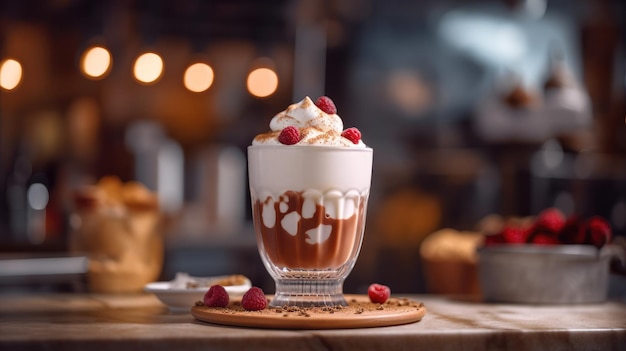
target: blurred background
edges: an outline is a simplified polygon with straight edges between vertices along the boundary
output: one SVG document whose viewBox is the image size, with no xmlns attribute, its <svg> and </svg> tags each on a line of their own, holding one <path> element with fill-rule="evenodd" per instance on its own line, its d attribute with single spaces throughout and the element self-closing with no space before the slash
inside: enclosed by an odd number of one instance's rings
<svg viewBox="0 0 626 351">
<path fill-rule="evenodd" d="M 355 268 L 345 284 L 348 292 L 360 291 L 373 281 L 388 284 L 397 292 L 427 292 L 418 249 L 424 237 L 444 227 L 472 232 L 487 215 L 529 216 L 554 205 L 568 215 L 602 215 L 610 221 L 617 238 L 626 236 L 626 3 L 619 0 L 445 0 L 441 1 L 369 0 L 206 0 L 158 1 L 138 0 L 4 0 L 0 2 L 0 252 L 3 257 L 61 256 L 68 251 L 74 191 L 107 175 L 139 181 L 157 194 L 165 217 L 165 258 L 160 279 L 172 279 L 177 272 L 204 275 L 243 273 L 270 292 L 274 286 L 258 255 L 251 222 L 245 151 L 255 134 L 268 130 L 271 116 L 306 96 L 328 95 L 334 100 L 346 127 L 357 126 L 376 155 L 364 244 Z M 62 281 L 47 281 L 45 289 L 63 289 Z M 40 280 L 27 282 L 44 290 Z"/>
</svg>

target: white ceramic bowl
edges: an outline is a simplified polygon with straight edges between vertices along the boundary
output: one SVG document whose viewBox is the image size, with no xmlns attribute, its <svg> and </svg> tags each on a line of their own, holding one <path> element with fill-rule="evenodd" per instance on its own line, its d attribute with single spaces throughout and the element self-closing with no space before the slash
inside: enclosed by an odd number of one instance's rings
<svg viewBox="0 0 626 351">
<path fill-rule="evenodd" d="M 178 312 L 188 312 L 194 306 L 197 301 L 202 301 L 210 286 L 215 282 L 228 278 L 228 276 L 200 277 L 191 277 L 185 274 L 178 273 L 175 279 L 171 281 L 153 282 L 146 285 L 143 291 L 155 294 L 158 299 L 173 311 Z M 244 283 L 239 285 L 228 285 L 223 287 L 228 293 L 230 298 L 240 297 L 251 288 L 251 283 L 249 279 L 245 278 Z M 188 281 L 202 282 L 198 287 L 186 287 Z"/>
<path fill-rule="evenodd" d="M 615 256 L 620 257 L 609 244 L 600 250 L 592 246 L 584 245 L 556 245 L 552 246 L 527 244 L 523 245 L 495 245 L 478 249 L 478 269 L 480 284 L 485 301 L 542 304 L 591 303 L 604 301 L 607 297 L 610 259 Z"/>
</svg>

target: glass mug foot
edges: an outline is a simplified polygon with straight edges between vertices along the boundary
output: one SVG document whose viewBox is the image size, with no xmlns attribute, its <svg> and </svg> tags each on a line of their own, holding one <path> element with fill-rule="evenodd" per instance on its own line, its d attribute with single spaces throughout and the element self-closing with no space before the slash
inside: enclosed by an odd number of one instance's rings
<svg viewBox="0 0 626 351">
<path fill-rule="evenodd" d="M 279 307 L 292 306 L 305 307 L 348 306 L 343 294 L 343 281 L 339 280 L 289 279 L 280 279 L 276 281 L 276 292 L 269 305 L 272 307 Z"/>
</svg>

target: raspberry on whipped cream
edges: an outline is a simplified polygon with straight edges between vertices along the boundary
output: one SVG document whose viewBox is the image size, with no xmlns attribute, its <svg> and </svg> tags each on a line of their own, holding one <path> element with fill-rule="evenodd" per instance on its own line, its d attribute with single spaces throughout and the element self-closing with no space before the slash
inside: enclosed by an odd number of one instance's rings
<svg viewBox="0 0 626 351">
<path fill-rule="evenodd" d="M 298 128 L 300 133 L 300 141 L 294 145 L 327 146 L 335 146 L 355 148 L 365 148 L 366 146 L 361 139 L 356 143 L 342 136 L 343 128 L 343 122 L 339 115 L 335 114 L 329 114 L 321 110 L 308 96 L 299 102 L 291 105 L 284 110 L 275 115 L 270 122 L 270 132 L 259 134 L 253 140 L 252 145 L 285 145 L 279 141 L 279 135 L 284 128 L 292 126 Z"/>
</svg>

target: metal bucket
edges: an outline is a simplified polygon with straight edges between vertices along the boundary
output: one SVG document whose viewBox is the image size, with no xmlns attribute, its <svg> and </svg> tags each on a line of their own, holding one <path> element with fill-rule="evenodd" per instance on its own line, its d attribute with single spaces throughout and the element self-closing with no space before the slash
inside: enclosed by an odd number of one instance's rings
<svg viewBox="0 0 626 351">
<path fill-rule="evenodd" d="M 612 257 L 623 258 L 623 253 L 619 252 L 619 248 L 608 245 L 601 250 L 589 245 L 565 245 L 551 246 L 531 244 L 527 245 L 500 245 L 478 248 L 478 270 L 482 293 L 485 301 L 538 304 L 594 303 L 606 300 L 608 294 L 609 272 L 609 264 Z"/>
</svg>

